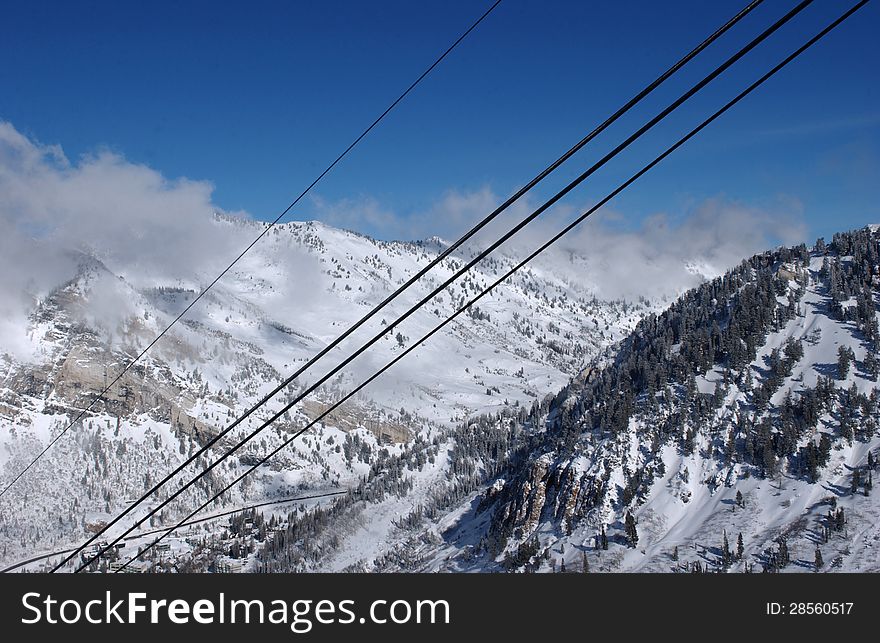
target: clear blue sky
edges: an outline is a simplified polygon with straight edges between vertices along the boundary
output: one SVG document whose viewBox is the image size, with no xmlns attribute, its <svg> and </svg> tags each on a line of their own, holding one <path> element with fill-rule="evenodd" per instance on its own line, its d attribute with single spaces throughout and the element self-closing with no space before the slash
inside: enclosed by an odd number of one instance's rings
<svg viewBox="0 0 880 643">
<path fill-rule="evenodd" d="M 105 146 L 169 176 L 211 180 L 216 186 L 215 202 L 227 210 L 244 209 L 256 218 L 271 219 L 488 5 L 488 1 L 262 2 L 33 2 L 4 2 L 0 27 L 0 117 L 37 141 L 60 144 L 71 159 Z M 329 201 L 370 197 L 402 217 L 427 209 L 448 190 L 471 191 L 487 186 L 502 196 L 517 188 L 737 10 L 746 1 L 596 2 L 506 0 L 315 192 Z M 801 203 L 811 237 L 880 220 L 880 38 L 880 3 L 872 2 L 814 49 L 613 204 L 634 222 L 659 210 L 677 214 L 702 199 L 720 196 L 759 206 L 781 202 Z M 618 182 L 852 3 L 820 0 L 781 32 L 575 196 L 581 203 L 600 197 Z M 678 77 L 544 189 L 543 195 L 672 100 L 688 85 L 795 3 L 770 0 Z M 311 219 L 309 202 L 289 216 Z"/>
</svg>

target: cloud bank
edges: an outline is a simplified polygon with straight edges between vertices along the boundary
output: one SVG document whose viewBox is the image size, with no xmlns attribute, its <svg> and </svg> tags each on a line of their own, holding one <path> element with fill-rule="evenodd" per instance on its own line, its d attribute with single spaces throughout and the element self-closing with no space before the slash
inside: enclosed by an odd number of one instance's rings
<svg viewBox="0 0 880 643">
<path fill-rule="evenodd" d="M 156 171 L 109 152 L 101 152 L 71 161 L 58 146 L 44 145 L 27 138 L 8 122 L 0 122 L 0 251 L 0 334 L 6 350 L 15 354 L 26 312 L 35 300 L 75 275 L 77 253 L 83 252 L 99 258 L 115 273 L 138 285 L 146 275 L 152 285 L 163 282 L 193 284 L 216 275 L 237 249 L 223 227 L 212 224 L 213 213 L 220 210 L 211 201 L 212 186 L 204 182 L 167 179 Z"/>
<path fill-rule="evenodd" d="M 59 256 L 65 250 L 81 250 L 95 255 L 115 271 L 135 280 L 140 272 L 161 279 L 192 279 L 216 270 L 229 253 L 228 241 L 221 227 L 212 224 L 213 212 L 220 210 L 211 202 L 212 184 L 184 179 L 169 180 L 153 169 L 127 161 L 119 155 L 104 151 L 70 162 L 58 146 L 42 145 L 25 137 L 9 123 L 0 122 L 0 222 L 5 230 L 13 232 L 17 244 L 33 244 L 42 251 L 54 248 Z M 40 262 L 54 258 L 44 251 L 39 257 Z M 33 270 L 37 282 L 45 271 Z"/>
<path fill-rule="evenodd" d="M 756 207 L 721 198 L 704 201 L 682 213 L 658 213 L 633 226 L 625 227 L 626 216 L 607 207 L 597 211 L 535 261 L 535 267 L 564 273 L 573 282 L 586 282 L 599 297 L 608 299 L 670 297 L 698 284 L 702 279 L 720 274 L 753 254 L 781 244 L 794 244 L 806 240 L 807 231 L 799 201 L 782 198 L 770 207 Z M 332 203 L 319 199 L 313 201 L 315 217 L 332 224 L 357 230 L 366 228 L 383 230 L 385 238 L 422 239 L 437 235 L 448 240 L 454 240 L 503 202 L 504 198 L 485 188 L 471 193 L 451 192 L 427 210 L 404 217 L 396 215 L 373 199 L 349 200 Z M 518 258 L 524 257 L 589 207 L 585 204 L 561 203 L 543 214 L 502 247 L 501 251 Z M 473 245 L 485 247 L 541 204 L 525 195 L 476 237 Z"/>
<path fill-rule="evenodd" d="M 0 337 L 9 351 L 7 327 L 21 327 L 25 312 L 35 299 L 73 276 L 76 250 L 94 255 L 135 285 L 179 284 L 194 288 L 214 278 L 241 249 L 242 237 L 213 222 L 213 213 L 223 211 L 212 202 L 212 184 L 184 179 L 170 180 L 151 168 L 130 162 L 117 154 L 102 151 L 70 161 L 59 147 L 31 141 L 8 123 L 0 122 L 0 220 L 5 234 L 0 235 Z M 796 243 L 807 237 L 798 203 L 792 201 L 759 208 L 719 198 L 703 202 L 683 213 L 658 213 L 635 226 L 624 227 L 625 217 L 607 208 L 598 212 L 536 261 L 535 269 L 553 271 L 607 299 L 646 297 L 652 299 L 674 296 L 708 276 L 722 273 L 749 255 L 781 243 Z M 504 198 L 487 188 L 471 192 L 451 191 L 424 211 L 402 215 L 370 198 L 329 202 L 319 197 L 312 198 L 312 216 L 333 225 L 358 230 L 381 230 L 384 238 L 423 239 L 434 235 L 453 240 L 502 202 Z M 587 207 L 570 203 L 557 205 L 502 248 L 513 258 L 523 257 Z M 527 197 L 520 200 L 473 240 L 473 246 L 484 247 L 539 205 Z"/>
</svg>

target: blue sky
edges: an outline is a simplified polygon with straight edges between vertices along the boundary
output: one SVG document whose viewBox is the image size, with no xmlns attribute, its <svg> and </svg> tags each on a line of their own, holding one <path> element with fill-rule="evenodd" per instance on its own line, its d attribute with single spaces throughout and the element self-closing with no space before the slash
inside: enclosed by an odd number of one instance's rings
<svg viewBox="0 0 880 643">
<path fill-rule="evenodd" d="M 227 210 L 244 210 L 256 218 L 272 219 L 489 4 L 484 1 L 371 2 L 200 2 L 168 3 L 50 2 L 6 3 L 0 39 L 0 117 L 32 140 L 60 145 L 71 160 L 106 148 L 166 175 L 213 182 L 213 202 Z M 349 217 L 344 223 L 380 237 L 451 231 L 443 221 L 425 215 L 450 193 L 506 195 L 520 186 L 746 3 L 742 1 L 612 2 L 610 3 L 507 0 L 313 192 L 318 199 L 303 202 L 288 219 L 323 218 L 367 202 L 385 217 Z M 680 218 L 708 199 L 721 199 L 804 219 L 806 239 L 880 220 L 880 102 L 878 80 L 880 8 L 875 1 L 612 204 L 622 226 L 634 226 L 657 212 Z M 572 196 L 572 206 L 595 201 L 852 3 L 820 0 L 790 24 Z M 545 197 L 680 94 L 686 88 L 795 3 L 768 0 L 720 42 L 572 161 L 533 198 Z"/>
</svg>

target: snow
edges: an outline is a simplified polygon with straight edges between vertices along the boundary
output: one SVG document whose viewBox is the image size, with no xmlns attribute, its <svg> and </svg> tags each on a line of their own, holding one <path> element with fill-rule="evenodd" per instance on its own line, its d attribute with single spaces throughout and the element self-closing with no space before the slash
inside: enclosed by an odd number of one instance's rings
<svg viewBox="0 0 880 643">
<path fill-rule="evenodd" d="M 386 243 L 311 221 L 278 224 L 144 359 L 136 376 L 124 382 L 137 400 L 132 412 L 117 385 L 109 394 L 117 405 L 96 404 L 81 427 L 74 427 L 22 483 L 0 501 L 0 511 L 10 530 L 0 558 L 9 561 L 37 549 L 82 542 L 85 522 L 106 521 L 199 446 L 195 423 L 209 431 L 218 431 L 316 354 L 435 257 L 444 243 Z M 382 447 L 398 453 L 400 445 L 381 446 L 371 431 L 395 428 L 408 435 L 434 435 L 468 417 L 526 406 L 557 390 L 626 335 L 645 314 L 658 311 L 667 293 L 658 293 L 657 302 L 602 301 L 584 268 L 590 258 L 574 257 L 565 267 L 543 258 L 504 283 L 477 304 L 480 311 L 462 315 L 280 455 L 226 497 L 216 511 L 288 494 L 291 490 L 354 486 L 371 466 L 359 457 L 349 461 L 334 449 L 349 435 L 358 435 L 374 454 Z M 0 482 L 6 481 L 55 436 L 132 357 L 193 300 L 202 286 L 197 280 L 157 280 L 146 274 L 118 273 L 95 259 L 33 307 L 26 323 L 3 329 L 3 405 L 0 416 Z M 351 351 L 376 334 L 384 335 L 377 344 L 214 471 L 218 480 L 194 487 L 165 509 L 164 525 L 205 500 L 209 486 L 230 480 L 312 418 L 414 342 L 513 265 L 518 257 L 504 253 L 485 261 L 404 322 L 390 328 L 382 322 L 393 320 L 475 256 L 475 248 L 464 247 L 356 332 L 217 446 L 224 449 L 338 364 Z M 393 522 L 415 509 L 430 491 L 445 484 L 447 456 L 444 448 L 435 462 L 414 475 L 412 493 L 364 508 L 363 522 L 326 567 L 341 570 L 379 556 L 408 537 Z M 264 224 L 224 219 L 223 229 L 247 244 Z M 72 374 L 97 378 L 76 390 L 60 390 Z M 464 506 L 441 518 L 435 534 L 470 511 Z M 142 506 L 113 530 L 117 534 L 147 513 Z M 696 275 L 714 275 L 717 268 L 694 262 L 688 269 Z M 40 376 L 32 387 L 26 380 L 31 372 Z M 715 387 L 708 378 L 698 386 Z"/>
<path fill-rule="evenodd" d="M 576 523 L 570 533 L 546 510 L 533 531 L 511 539 L 508 552 L 533 534 L 539 536 L 541 549 L 549 547 L 553 561 L 565 560 L 568 569 L 580 570 L 582 552 L 587 552 L 592 571 L 683 572 L 687 563 L 698 562 L 716 568 L 724 532 L 735 551 L 738 534 L 743 534 L 744 560 L 734 562 L 729 571 L 743 571 L 747 561 L 759 571 L 768 551 L 777 550 L 779 538 L 784 535 L 793 561 L 784 572 L 814 571 L 814 551 L 818 541 L 825 561 L 823 571 L 880 571 L 880 505 L 875 494 L 849 493 L 853 467 L 864 467 L 869 452 L 880 453 L 880 435 L 875 434 L 864 442 L 836 440 L 827 466 L 823 468 L 821 484 L 813 484 L 784 472 L 766 479 L 751 475 L 743 465 L 728 466 L 714 456 L 709 436 L 700 432 L 693 453 L 685 456 L 675 444 L 663 446 L 660 454 L 666 473 L 651 485 L 647 495 L 634 511 L 640 540 L 636 548 L 624 547 L 612 538 L 622 534 L 619 509 L 607 501 L 586 519 Z M 800 302 L 801 314 L 767 337 L 750 367 L 757 386 L 762 381 L 771 351 L 783 348 L 790 338 L 803 339 L 804 354 L 770 402 L 777 405 L 788 393 L 815 386 L 819 376 L 832 376 L 839 391 L 853 386 L 867 395 L 878 385 L 861 370 L 867 347 L 864 338 L 852 322 L 843 322 L 829 314 L 828 295 L 819 279 L 822 257 L 812 257 L 806 292 Z M 480 500 L 502 489 L 506 483 L 498 478 L 421 528 L 423 533 L 434 534 L 441 544 L 417 546 L 422 571 L 498 571 L 500 556 L 493 561 L 483 554 L 474 559 L 470 553 L 487 533 L 492 511 L 474 511 Z M 638 467 L 645 445 L 640 442 L 639 420 L 633 420 L 622 446 L 609 453 L 615 465 L 610 472 L 609 487 L 621 487 L 626 483 L 621 461 Z M 822 527 L 832 502 L 847 513 L 847 528 L 832 534 L 829 542 L 821 541 Z M 727 421 L 746 404 L 742 391 L 731 385 L 717 414 L 717 421 Z M 699 391 L 710 395 L 725 375 L 718 367 L 696 378 Z M 840 379 L 837 373 L 838 348 L 843 345 L 855 353 L 855 360 L 846 378 Z M 581 454 L 570 461 L 576 476 L 597 466 L 597 460 Z M 603 524 L 613 540 L 608 551 L 595 551 L 591 543 Z M 378 556 L 374 546 L 357 539 L 342 548 L 367 548 L 365 558 Z M 552 464 L 553 456 L 545 453 L 528 465 L 538 471 Z M 818 431 L 833 432 L 837 420 L 829 414 L 820 419 Z M 401 534 L 382 551 L 393 551 L 407 540 Z M 541 563 L 538 571 L 551 571 L 549 563 Z M 743 495 L 743 506 L 737 505 L 737 492 Z M 804 436 L 801 446 L 818 435 Z M 419 503 L 418 497 L 409 500 L 410 507 Z M 673 561 L 672 554 L 677 547 L 679 559 Z"/>
</svg>

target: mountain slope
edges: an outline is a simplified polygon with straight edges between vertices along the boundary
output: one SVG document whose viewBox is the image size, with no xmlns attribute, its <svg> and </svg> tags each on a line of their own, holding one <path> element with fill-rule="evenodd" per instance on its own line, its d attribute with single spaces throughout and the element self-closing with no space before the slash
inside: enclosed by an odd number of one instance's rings
<svg viewBox="0 0 880 643">
<path fill-rule="evenodd" d="M 0 502 L 0 554 L 5 560 L 82 539 L 310 358 L 440 252 L 443 242 L 383 242 L 316 223 L 293 223 L 276 226 L 193 310 L 98 402 Z M 343 464 L 339 450 L 347 435 L 359 435 L 368 455 L 379 450 L 379 441 L 405 444 L 473 414 L 522 405 L 562 385 L 590 357 L 619 339 L 655 304 L 597 301 L 588 283 L 572 280 L 570 272 L 547 262 L 517 276 L 367 390 L 334 413 L 317 435 L 306 438 L 226 500 L 231 506 L 308 489 L 354 485 L 369 465 L 361 460 Z M 70 278 L 47 292 L 33 294 L 24 327 L 4 330 L 0 390 L 0 480 L 4 485 L 49 443 L 201 289 L 199 282 L 169 282 L 142 272 L 113 271 L 111 258 L 101 258 L 90 251 L 70 256 Z M 390 359 L 511 265 L 512 258 L 489 259 L 404 323 L 392 329 L 386 324 L 475 255 L 475 248 L 461 250 L 440 265 L 430 278 L 386 309 L 266 408 L 273 410 L 338 363 L 350 351 L 377 333 L 384 335 L 379 343 L 203 482 L 165 512 L 168 521 L 221 485 Z M 213 225 L 235 245 L 245 246 L 265 224 L 217 216 Z M 231 444 L 231 438 L 255 427 L 256 416 L 213 450 L 216 455 Z"/>
<path fill-rule="evenodd" d="M 359 494 L 336 501 L 328 513 L 286 516 L 283 529 L 256 550 L 252 569 L 266 570 L 581 571 L 585 564 L 594 571 L 877 571 L 880 567 L 880 507 L 872 490 L 880 442 L 877 380 L 877 303 L 880 269 L 880 234 L 870 228 L 836 236 L 831 244 L 780 249 L 753 257 L 732 271 L 689 292 L 662 313 L 644 318 L 611 358 L 588 368 L 552 399 L 468 421 L 373 467 Z"/>
</svg>

